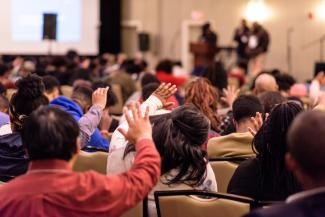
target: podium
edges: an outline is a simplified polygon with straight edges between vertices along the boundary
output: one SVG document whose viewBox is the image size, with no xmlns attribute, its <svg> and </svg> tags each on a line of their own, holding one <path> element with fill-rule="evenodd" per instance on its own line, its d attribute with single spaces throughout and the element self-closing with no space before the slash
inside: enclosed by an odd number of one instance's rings
<svg viewBox="0 0 325 217">
<path fill-rule="evenodd" d="M 194 54 L 194 65 L 195 67 L 200 66 L 207 66 L 213 64 L 215 61 L 215 56 L 218 51 L 218 49 L 216 45 L 214 45 L 207 43 L 202 42 L 198 42 L 196 43 L 190 43 L 190 52 Z"/>
</svg>

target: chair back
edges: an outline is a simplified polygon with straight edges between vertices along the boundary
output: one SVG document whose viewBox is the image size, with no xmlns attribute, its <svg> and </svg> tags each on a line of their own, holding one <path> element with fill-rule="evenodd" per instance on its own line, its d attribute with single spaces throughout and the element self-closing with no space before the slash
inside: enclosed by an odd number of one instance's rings
<svg viewBox="0 0 325 217">
<path fill-rule="evenodd" d="M 251 206 L 254 202 L 252 199 L 228 194 L 224 194 L 200 191 L 195 191 L 191 190 L 189 191 L 186 190 L 182 191 L 165 191 L 155 192 L 155 199 L 157 210 L 158 217 L 225 217 L 240 217 L 249 212 Z"/>
<path fill-rule="evenodd" d="M 143 202 L 141 202 L 136 205 L 136 206 L 129 210 L 120 217 L 144 217 L 143 206 Z"/>
<path fill-rule="evenodd" d="M 227 188 L 230 181 L 232 177 L 240 162 L 246 159 L 247 158 L 243 158 L 233 157 L 234 158 L 226 157 L 222 157 L 218 158 L 214 158 L 209 160 L 209 162 L 214 172 L 215 176 L 218 186 L 218 192 L 225 193 L 227 193 Z"/>
<path fill-rule="evenodd" d="M 74 172 L 75 171 L 82 172 L 86 171 L 93 170 L 102 174 L 106 174 L 107 161 L 108 153 L 99 151 L 95 152 L 88 152 L 80 151 L 80 152 L 77 157 L 77 159 L 73 167 Z"/>
</svg>

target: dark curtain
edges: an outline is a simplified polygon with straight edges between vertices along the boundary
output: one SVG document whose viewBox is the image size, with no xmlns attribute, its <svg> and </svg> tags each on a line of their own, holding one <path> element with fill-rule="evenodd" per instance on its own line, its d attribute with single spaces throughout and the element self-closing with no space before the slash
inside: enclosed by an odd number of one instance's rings
<svg viewBox="0 0 325 217">
<path fill-rule="evenodd" d="M 99 48 L 100 54 L 107 53 L 105 52 L 116 54 L 121 51 L 121 0 L 100 0 L 100 20 L 101 24 L 100 29 Z"/>
</svg>

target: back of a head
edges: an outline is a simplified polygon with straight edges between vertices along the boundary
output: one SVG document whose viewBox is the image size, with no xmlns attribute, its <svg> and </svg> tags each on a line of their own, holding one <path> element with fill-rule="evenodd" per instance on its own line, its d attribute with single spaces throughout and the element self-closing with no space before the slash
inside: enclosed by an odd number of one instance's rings
<svg viewBox="0 0 325 217">
<path fill-rule="evenodd" d="M 273 150 L 272 153 L 275 156 L 283 156 L 287 150 L 286 135 L 289 128 L 295 118 L 299 113 L 303 111 L 303 108 L 297 102 L 287 101 L 289 102 L 284 102 L 275 106 L 267 119 L 265 123 L 262 127 L 258 132 L 254 139 L 254 147 L 258 153 L 264 155 L 264 152 L 269 152 L 269 150 Z M 264 146 L 268 143 L 268 147 Z"/>
<path fill-rule="evenodd" d="M 285 160 L 285 155 L 288 149 L 286 138 L 289 128 L 299 113 L 303 111 L 303 108 L 298 104 L 294 102 L 284 102 L 274 107 L 271 113 L 261 128 L 257 133 L 253 140 L 253 148 L 257 153 L 257 158 L 260 162 L 261 168 L 261 186 L 271 188 L 282 197 L 286 197 L 288 193 L 291 194 L 296 192 L 300 188 L 298 183 L 291 172 L 286 169 Z M 271 184 L 271 186 L 265 183 Z"/>
<path fill-rule="evenodd" d="M 259 95 L 258 97 L 264 107 L 264 112 L 266 113 L 270 113 L 274 106 L 281 103 L 286 101 L 286 98 L 282 96 L 280 92 L 276 91 L 268 91 Z"/>
<path fill-rule="evenodd" d="M 81 86 L 74 88 L 73 91 L 71 98 L 75 101 L 77 101 L 82 107 L 85 106 L 90 106 L 92 103 L 92 96 L 93 90 L 91 88 L 82 86 Z"/>
<path fill-rule="evenodd" d="M 321 111 L 309 111 L 303 113 L 299 115 L 293 123 L 289 130 L 287 140 L 288 138 L 288 148 L 290 153 L 297 162 L 299 167 L 305 175 L 307 175 L 315 181 L 322 182 L 325 178 L 325 128 L 324 124 L 325 120 L 325 113 Z"/>
<path fill-rule="evenodd" d="M 269 91 L 278 91 L 278 86 L 274 77 L 268 73 L 262 73 L 256 78 L 254 86 L 256 86 L 255 87 L 254 91 L 256 95 L 258 95 L 264 92 Z"/>
<path fill-rule="evenodd" d="M 223 63 L 217 62 L 209 66 L 203 71 L 202 76 L 208 79 L 211 83 L 211 84 L 217 88 L 220 93 L 224 88 L 227 88 L 228 84 L 228 77 L 227 72 L 224 68 L 222 64 Z"/>
<path fill-rule="evenodd" d="M 44 85 L 42 80 L 39 76 L 35 75 L 30 75 L 21 79 L 16 82 L 17 91 L 12 97 L 10 101 L 10 117 L 12 125 L 14 129 L 20 129 L 24 119 L 28 116 L 41 105 L 48 105 L 49 102 L 46 96 L 43 94 L 45 90 Z"/>
<path fill-rule="evenodd" d="M 220 122 L 219 118 L 217 114 L 218 102 L 218 93 L 216 89 L 210 82 L 210 81 L 205 78 L 198 78 L 190 83 L 186 88 L 185 98 L 185 102 L 187 103 L 191 103 L 197 107 L 200 111 L 208 117 L 211 123 L 211 127 L 216 131 L 218 128 Z"/>
<path fill-rule="evenodd" d="M 142 65 L 137 63 L 135 59 L 127 59 L 122 63 L 121 68 L 122 69 L 124 69 L 127 73 L 132 74 L 137 74 L 141 73 L 144 69 Z"/>
<path fill-rule="evenodd" d="M 143 87 L 147 85 L 148 84 L 152 83 L 156 83 L 160 84 L 160 82 L 158 78 L 154 75 L 149 73 L 147 73 L 142 77 L 141 82 L 141 87 Z"/>
<path fill-rule="evenodd" d="M 167 59 L 165 60 L 160 61 L 156 67 L 156 70 L 157 72 L 160 71 L 164 72 L 168 74 L 172 74 L 173 68 L 173 62 L 170 60 Z"/>
<path fill-rule="evenodd" d="M 260 101 L 256 96 L 250 95 L 241 95 L 235 100 L 232 107 L 233 107 L 233 114 L 234 120 L 238 123 L 245 120 L 252 118 L 250 117 L 255 117 L 256 113 L 258 112 L 263 113 L 263 106 Z"/>
<path fill-rule="evenodd" d="M 179 183 L 185 183 L 196 186 L 202 183 L 206 175 L 206 163 L 204 159 L 206 154 L 202 149 L 202 143 L 206 142 L 210 126 L 209 121 L 194 105 L 185 105 L 174 109 L 171 113 L 159 116 L 152 117 L 153 127 L 153 139 L 162 158 L 162 175 L 174 169 L 178 169 L 179 171 L 178 175 L 168 180 L 168 184 Z"/>
<path fill-rule="evenodd" d="M 59 159 L 69 161 L 77 151 L 77 139 L 79 135 L 79 128 L 78 124 L 70 114 L 62 110 L 62 109 L 50 106 L 42 106 L 32 113 L 25 123 L 22 130 L 22 141 L 27 150 L 28 155 L 30 160 L 36 160 Z"/>
<path fill-rule="evenodd" d="M 275 74 L 275 76 L 276 82 L 278 86 L 280 91 L 289 91 L 290 89 L 296 82 L 294 78 L 294 77 L 289 74 L 285 73 L 277 73 L 279 74 Z"/>
<path fill-rule="evenodd" d="M 56 77 L 49 75 L 42 77 L 45 88 L 45 91 L 48 93 L 52 93 L 56 88 L 59 89 L 60 89 L 60 84 L 59 80 Z"/>
<path fill-rule="evenodd" d="M 107 100 L 106 107 L 113 106 L 118 103 L 118 101 L 117 97 L 113 91 L 111 85 L 107 84 L 106 82 L 100 81 L 95 81 L 97 82 L 93 82 L 92 86 L 92 90 L 94 91 L 98 89 L 99 88 L 104 88 L 109 87 L 109 90 L 107 94 Z"/>
<path fill-rule="evenodd" d="M 142 87 L 142 97 L 143 101 L 147 100 L 150 96 L 160 85 L 159 83 L 150 83 Z"/>
<path fill-rule="evenodd" d="M 4 76 L 7 72 L 8 74 L 9 68 L 9 67 L 4 64 L 0 64 L 0 76 Z"/>
</svg>

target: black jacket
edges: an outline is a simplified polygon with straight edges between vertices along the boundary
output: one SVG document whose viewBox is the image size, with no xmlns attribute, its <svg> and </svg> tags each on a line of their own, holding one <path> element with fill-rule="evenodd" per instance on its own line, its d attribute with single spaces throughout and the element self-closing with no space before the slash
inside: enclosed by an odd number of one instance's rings
<svg viewBox="0 0 325 217">
<path fill-rule="evenodd" d="M 0 181 L 6 182 L 19 175 L 23 174 L 27 171 L 28 165 L 28 158 L 27 158 L 25 150 L 22 144 L 21 136 L 19 132 L 16 132 L 11 134 L 0 136 Z"/>
<path fill-rule="evenodd" d="M 296 179 L 288 180 L 284 180 L 288 182 L 281 181 L 277 181 L 282 184 L 273 184 L 273 177 L 266 180 L 263 186 L 262 185 L 261 170 L 260 161 L 256 158 L 252 159 L 249 159 L 241 163 L 235 172 L 229 183 L 227 191 L 228 193 L 235 194 L 248 197 L 261 201 L 282 201 L 292 194 L 296 193 L 302 190 Z M 286 183 L 290 183 L 287 188 Z"/>
<path fill-rule="evenodd" d="M 282 205 L 274 206 L 269 208 L 259 209 L 248 214 L 244 216 L 247 217 L 324 217 L 325 215 L 325 193 L 321 193 L 303 198 L 294 202 Z"/>
</svg>

